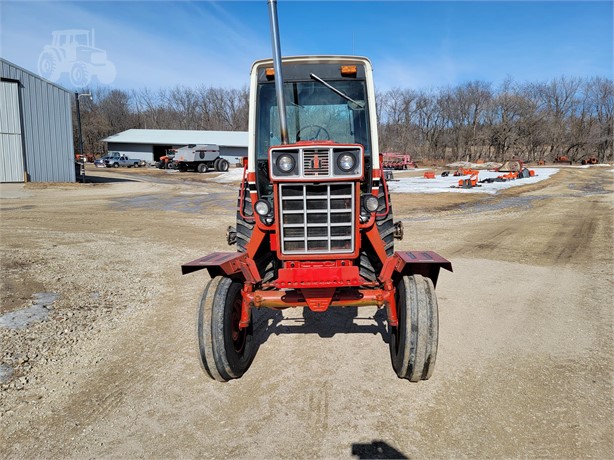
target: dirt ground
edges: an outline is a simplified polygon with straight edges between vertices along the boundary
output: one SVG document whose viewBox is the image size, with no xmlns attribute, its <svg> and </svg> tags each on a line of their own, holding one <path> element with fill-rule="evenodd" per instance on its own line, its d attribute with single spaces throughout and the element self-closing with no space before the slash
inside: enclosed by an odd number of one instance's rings
<svg viewBox="0 0 614 460">
<path fill-rule="evenodd" d="M 384 314 L 371 308 L 336 310 L 317 315 L 297 310 L 257 314 L 259 352 L 244 378 L 224 384 L 208 380 L 198 363 L 195 332 L 196 304 L 208 277 L 204 272 L 181 276 L 180 264 L 214 251 L 226 251 L 225 229 L 234 223 L 237 185 L 211 182 L 216 173 L 204 175 L 146 170 L 107 171 L 88 168 L 89 183 L 62 185 L 0 185 L 2 275 L 0 316 L 32 306 L 34 293 L 55 293 L 58 299 L 38 309 L 49 316 L 20 330 L 0 326 L 0 457 L 255 458 L 321 458 L 508 457 L 611 458 L 614 448 L 614 264 L 613 237 L 614 176 L 610 168 L 566 169 L 536 185 L 514 188 L 493 196 L 457 194 L 393 195 L 395 218 L 405 221 L 405 239 L 396 245 L 397 250 L 430 249 L 453 261 L 454 273 L 442 272 L 437 288 L 440 311 L 440 345 L 433 379 L 415 384 L 396 378 L 390 363 Z"/>
</svg>

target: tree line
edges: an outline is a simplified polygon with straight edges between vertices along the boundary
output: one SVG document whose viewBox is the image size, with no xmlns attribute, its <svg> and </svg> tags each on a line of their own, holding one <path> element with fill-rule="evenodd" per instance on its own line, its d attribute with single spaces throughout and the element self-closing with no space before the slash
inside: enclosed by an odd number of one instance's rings
<svg viewBox="0 0 614 460">
<path fill-rule="evenodd" d="M 145 89 L 129 91 L 115 89 L 99 88 L 91 91 L 92 99 L 80 98 L 80 108 L 84 153 L 104 154 L 105 146 L 101 139 L 126 130 L 135 128 L 142 129 L 214 130 L 225 131 L 247 131 L 249 94 L 247 89 L 228 89 L 209 87 L 188 88 L 181 85 L 174 88 L 157 90 Z M 73 109 L 75 152 L 78 152 L 76 106 L 73 102 Z"/>
<path fill-rule="evenodd" d="M 576 162 L 587 156 L 596 156 L 600 162 L 614 161 L 614 80 L 602 77 L 584 78 L 561 77 L 542 83 L 518 83 L 508 79 L 498 86 L 482 81 L 473 81 L 450 87 L 422 90 L 396 88 L 376 94 L 379 125 L 380 150 L 408 153 L 416 158 L 434 160 L 501 160 L 517 157 L 530 161 L 550 160 L 563 155 Z M 247 88 L 227 89 L 202 86 L 196 88 L 178 87 L 156 90 L 144 89 L 131 91 L 102 89 L 93 90 L 92 100 L 80 99 L 84 149 L 86 153 L 102 153 L 105 148 L 100 139 L 131 128 L 157 129 L 228 130 L 247 130 L 249 96 Z"/>
</svg>

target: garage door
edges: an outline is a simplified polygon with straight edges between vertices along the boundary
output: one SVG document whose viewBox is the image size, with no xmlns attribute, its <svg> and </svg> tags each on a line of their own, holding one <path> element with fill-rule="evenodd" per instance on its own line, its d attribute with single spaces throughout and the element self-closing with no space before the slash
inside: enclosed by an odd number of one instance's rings
<svg viewBox="0 0 614 460">
<path fill-rule="evenodd" d="M 0 81 L 0 182 L 24 182 L 24 165 L 22 147 L 22 140 L 18 91 L 18 83 L 14 82 Z"/>
</svg>

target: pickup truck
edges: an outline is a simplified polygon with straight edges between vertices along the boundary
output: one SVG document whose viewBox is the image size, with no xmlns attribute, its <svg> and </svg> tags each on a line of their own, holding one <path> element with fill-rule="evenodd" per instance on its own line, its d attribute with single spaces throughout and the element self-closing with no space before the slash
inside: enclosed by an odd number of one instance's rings
<svg viewBox="0 0 614 460">
<path fill-rule="evenodd" d="M 139 167 L 141 164 L 141 160 L 128 158 L 128 156 L 117 152 L 113 152 L 100 159 L 101 161 L 97 165 L 108 167 L 113 167 L 117 168 L 121 166 L 129 167 Z"/>
</svg>

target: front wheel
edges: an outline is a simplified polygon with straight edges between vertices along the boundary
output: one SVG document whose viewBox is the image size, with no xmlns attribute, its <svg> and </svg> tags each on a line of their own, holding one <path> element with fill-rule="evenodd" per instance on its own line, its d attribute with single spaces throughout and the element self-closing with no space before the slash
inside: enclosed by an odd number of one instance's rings
<svg viewBox="0 0 614 460">
<path fill-rule="evenodd" d="M 42 77 L 52 81 L 57 81 L 61 75 L 61 72 L 59 68 L 59 60 L 57 52 L 48 50 L 43 52 L 40 56 L 38 62 L 38 72 Z"/>
<path fill-rule="evenodd" d="M 204 173 L 208 172 L 209 168 L 207 164 L 205 163 L 199 163 L 197 167 L 197 171 L 200 173 Z"/>
<path fill-rule="evenodd" d="M 91 76 L 87 66 L 84 62 L 76 62 L 72 67 L 69 75 L 71 84 L 77 88 L 81 88 L 87 86 L 91 80 Z"/>
<path fill-rule="evenodd" d="M 253 338 L 253 328 L 251 323 L 247 328 L 240 329 L 239 324 L 241 313 L 242 296 L 241 294 L 242 284 L 221 275 L 212 279 L 206 287 L 201 298 L 198 311 L 197 329 L 200 361 L 207 374 L 213 379 L 222 382 L 242 377 L 249 367 L 254 357 L 256 348 Z"/>
<path fill-rule="evenodd" d="M 221 158 L 218 164 L 218 171 L 223 172 L 224 172 L 228 171 L 229 167 L 229 162 L 225 159 Z"/>
<path fill-rule="evenodd" d="M 119 164 L 118 163 L 114 163 L 113 166 L 115 168 L 119 168 Z"/>
<path fill-rule="evenodd" d="M 414 382 L 421 380 L 428 380 L 431 376 L 435 365 L 438 343 L 438 308 L 436 296 L 433 284 L 431 280 L 420 275 L 405 276 L 397 283 L 395 297 L 398 320 L 398 327 L 390 327 L 390 351 L 393 367 L 399 378 L 404 378 Z"/>
</svg>

